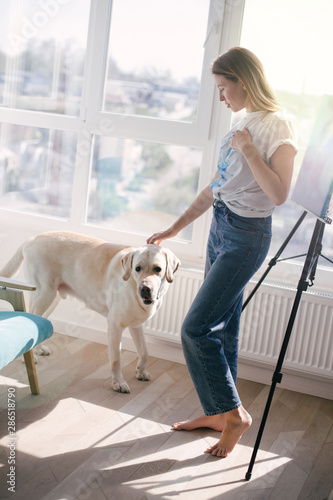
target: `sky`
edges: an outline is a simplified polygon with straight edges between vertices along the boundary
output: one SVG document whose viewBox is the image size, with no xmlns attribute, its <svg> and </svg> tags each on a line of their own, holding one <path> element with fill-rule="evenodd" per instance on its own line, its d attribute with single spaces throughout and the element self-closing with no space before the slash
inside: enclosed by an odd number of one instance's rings
<svg viewBox="0 0 333 500">
<path fill-rule="evenodd" d="M 246 0 L 241 40 L 240 44 L 252 50 L 263 62 L 268 79 L 274 89 L 298 93 L 302 92 L 319 95 L 333 93 L 333 66 L 331 62 L 331 51 L 333 47 L 333 0 Z M 179 82 L 189 76 L 200 77 L 208 11 L 209 0 L 114 0 L 112 10 L 110 53 L 124 71 L 130 71 L 140 68 L 157 68 L 161 72 L 170 70 Z M 22 30 L 30 31 L 35 30 L 38 37 L 45 38 L 51 36 L 75 37 L 80 45 L 84 45 L 86 41 L 87 19 L 89 8 L 89 0 L 34 0 L 10 0 L 15 15 L 23 8 L 21 16 L 11 25 L 8 13 L 8 0 L 0 0 L 0 46 L 14 49 L 17 34 L 16 48 L 22 47 Z M 48 3 L 54 5 L 56 9 L 44 26 L 36 28 L 34 20 L 43 24 L 43 15 L 47 21 L 47 11 L 41 6 Z M 220 11 L 223 0 L 214 0 Z M 10 26 L 11 43 L 9 45 L 8 38 L 8 26 Z M 230 7 L 232 1 L 238 3 L 242 0 L 226 0 Z"/>
<path fill-rule="evenodd" d="M 161 72 L 171 69 L 174 76 L 179 80 L 195 74 L 199 79 L 201 74 L 204 40 L 205 42 L 209 0 L 142 0 L 138 1 L 130 0 L 116 0 L 112 8 L 112 18 L 115 22 L 113 26 L 111 19 L 111 29 L 110 52 L 116 59 L 122 70 L 129 71 L 136 67 L 158 67 Z M 132 16 L 127 16 L 130 11 Z"/>
<path fill-rule="evenodd" d="M 295 93 L 306 93 L 319 95 L 333 93 L 333 69 L 330 53 L 333 48 L 333 0 L 245 0 L 245 7 L 240 45 L 244 45 L 255 53 L 263 62 L 268 79 L 276 90 L 285 90 Z M 172 68 L 172 72 L 180 79 L 191 74 L 200 75 L 209 2 L 205 0 L 115 0 L 113 8 L 114 20 L 121 18 L 121 22 L 111 27 L 112 39 L 116 47 L 115 54 L 125 70 L 137 65 L 148 66 L 158 65 L 161 69 Z M 217 12 L 221 10 L 222 0 L 216 0 Z M 240 0 L 226 0 L 228 6 L 233 2 L 239 3 Z M 133 14 L 130 20 L 128 12 Z M 166 57 L 167 51 L 171 57 Z"/>
<path fill-rule="evenodd" d="M 274 88 L 280 90 L 286 89 L 297 94 L 302 92 L 319 95 L 333 93 L 333 69 L 331 52 L 333 48 L 333 0 L 246 0 L 245 7 L 241 44 L 253 51 L 263 62 L 268 80 L 274 82 Z"/>
</svg>

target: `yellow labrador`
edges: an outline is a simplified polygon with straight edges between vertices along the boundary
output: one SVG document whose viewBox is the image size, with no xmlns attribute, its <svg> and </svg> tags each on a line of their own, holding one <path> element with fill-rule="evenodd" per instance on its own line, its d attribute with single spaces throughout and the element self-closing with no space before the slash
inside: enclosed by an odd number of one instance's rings
<svg viewBox="0 0 333 500">
<path fill-rule="evenodd" d="M 150 374 L 146 369 L 147 351 L 142 324 L 157 311 L 161 305 L 162 299 L 180 263 L 177 257 L 168 249 L 149 244 L 138 248 L 128 247 L 109 243 L 103 240 L 70 232 L 47 232 L 31 238 L 22 245 L 0 273 L 3 277 L 11 277 L 19 268 L 24 259 L 25 278 L 37 286 L 37 290 L 30 295 L 29 313 L 47 316 L 54 310 L 60 299 L 71 295 L 83 301 L 87 307 L 107 317 L 108 327 L 108 340 L 113 389 L 119 392 L 131 392 L 123 377 L 121 367 L 121 338 L 123 330 L 128 326 L 138 353 L 138 360 L 136 370 L 136 377 L 141 380 L 150 380 Z"/>
</svg>

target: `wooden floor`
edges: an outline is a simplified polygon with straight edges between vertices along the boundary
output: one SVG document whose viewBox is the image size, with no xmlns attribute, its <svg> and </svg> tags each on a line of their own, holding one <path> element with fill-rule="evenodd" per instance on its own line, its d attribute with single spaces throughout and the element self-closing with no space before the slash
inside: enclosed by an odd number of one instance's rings
<svg viewBox="0 0 333 500">
<path fill-rule="evenodd" d="M 53 352 L 50 357 L 40 358 L 37 367 L 41 391 L 40 396 L 32 396 L 26 383 L 26 374 L 21 360 L 16 360 L 0 372 L 0 470 L 1 498 L 12 498 L 16 500 L 70 500 L 74 499 L 111 500 L 183 499 L 190 500 L 222 499 L 227 500 L 321 500 L 333 498 L 333 402 L 277 388 L 250 482 L 244 480 L 269 387 L 240 379 L 239 390 L 244 405 L 253 416 L 253 424 L 227 459 L 218 459 L 204 452 L 206 448 L 218 439 L 219 433 L 206 429 L 191 431 L 171 431 L 171 423 L 202 413 L 185 365 L 149 358 L 149 367 L 152 377 L 151 382 L 141 382 L 134 379 L 135 355 L 130 352 L 123 352 L 124 373 L 131 387 L 131 394 L 120 394 L 111 390 L 106 346 L 61 335 L 55 335 L 47 344 Z M 16 430 L 15 471 L 16 491 L 14 495 L 7 491 L 9 445 L 7 403 L 8 387 L 16 387 Z"/>
</svg>

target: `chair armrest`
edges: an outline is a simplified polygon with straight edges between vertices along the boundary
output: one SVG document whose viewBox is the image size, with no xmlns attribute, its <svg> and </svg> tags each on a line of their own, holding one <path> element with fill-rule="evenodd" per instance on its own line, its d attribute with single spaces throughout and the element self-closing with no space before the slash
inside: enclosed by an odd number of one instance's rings
<svg viewBox="0 0 333 500">
<path fill-rule="evenodd" d="M 10 303 L 15 311 L 26 311 L 23 291 L 31 291 L 36 290 L 36 286 L 15 280 L 0 276 L 0 299 L 4 300 Z"/>
<path fill-rule="evenodd" d="M 0 276 L 0 287 L 6 288 L 9 287 L 13 289 L 25 290 L 30 291 L 36 290 L 36 286 L 30 284 L 7 278 Z"/>
</svg>

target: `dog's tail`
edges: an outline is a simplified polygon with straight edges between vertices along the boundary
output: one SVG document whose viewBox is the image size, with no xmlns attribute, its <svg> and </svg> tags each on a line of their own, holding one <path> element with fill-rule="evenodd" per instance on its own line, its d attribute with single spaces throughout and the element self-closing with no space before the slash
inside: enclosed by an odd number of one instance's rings
<svg viewBox="0 0 333 500">
<path fill-rule="evenodd" d="M 19 269 L 24 259 L 23 252 L 26 243 L 23 243 L 18 249 L 13 256 L 7 263 L 0 271 L 0 276 L 11 278 Z"/>
</svg>

